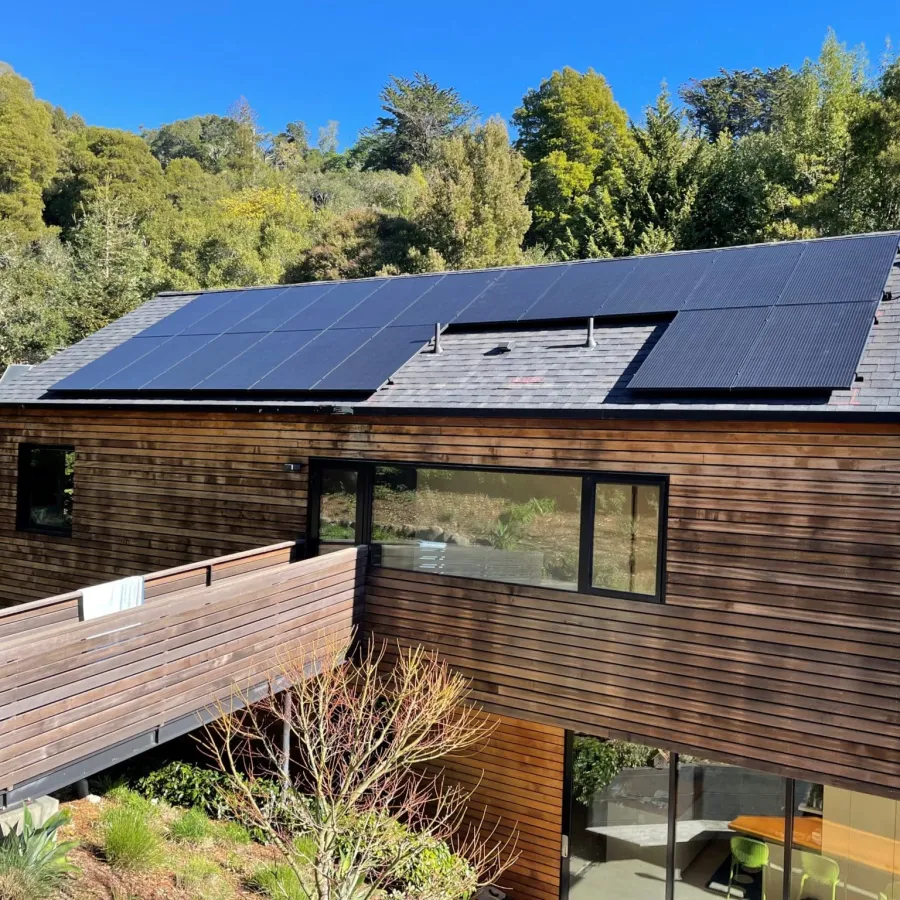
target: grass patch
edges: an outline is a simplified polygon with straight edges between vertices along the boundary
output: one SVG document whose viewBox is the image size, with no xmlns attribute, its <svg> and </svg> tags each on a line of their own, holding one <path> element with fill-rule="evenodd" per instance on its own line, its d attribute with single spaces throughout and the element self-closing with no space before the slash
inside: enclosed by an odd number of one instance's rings
<svg viewBox="0 0 900 900">
<path fill-rule="evenodd" d="M 214 836 L 218 844 L 226 846 L 245 846 L 251 843 L 252 839 L 250 832 L 243 826 L 237 822 L 229 820 L 224 820 L 214 825 Z"/>
<path fill-rule="evenodd" d="M 259 868 L 248 879 L 248 887 L 276 900 L 307 900 L 307 895 L 294 871 L 287 864 L 271 864 Z"/>
<path fill-rule="evenodd" d="M 115 785 L 107 791 L 104 797 L 118 806 L 133 809 L 141 813 L 148 818 L 155 816 L 158 808 L 152 801 L 124 785 Z"/>
<path fill-rule="evenodd" d="M 175 841 L 184 843 L 199 844 L 213 835 L 213 826 L 209 819 L 203 811 L 198 809 L 188 809 L 180 814 L 169 826 L 169 835 Z"/>
<path fill-rule="evenodd" d="M 135 871 L 150 869 L 161 863 L 163 859 L 163 844 L 155 825 L 145 811 L 131 805 L 120 805 L 106 811 L 101 818 L 101 845 L 105 858 L 113 868 Z"/>
<path fill-rule="evenodd" d="M 175 874 L 175 881 L 177 887 L 202 900 L 223 900 L 234 896 L 234 891 L 218 865 L 211 860 L 201 857 L 193 857 L 177 870 Z"/>
</svg>

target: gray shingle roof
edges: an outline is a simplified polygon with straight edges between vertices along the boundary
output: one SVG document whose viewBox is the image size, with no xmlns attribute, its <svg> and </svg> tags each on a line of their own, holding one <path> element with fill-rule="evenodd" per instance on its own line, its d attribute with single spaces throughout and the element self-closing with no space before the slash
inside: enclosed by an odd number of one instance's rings
<svg viewBox="0 0 900 900">
<path fill-rule="evenodd" d="M 885 287 L 896 299 L 882 302 L 857 369 L 858 382 L 850 389 L 789 397 L 776 394 L 750 396 L 726 395 L 651 397 L 626 387 L 630 378 L 665 329 L 665 322 L 597 326 L 595 348 L 585 349 L 586 327 L 565 327 L 448 332 L 442 336 L 443 354 L 434 354 L 426 347 L 396 372 L 392 379 L 364 402 L 350 401 L 358 411 L 440 410 L 577 410 L 616 414 L 689 411 L 714 413 L 747 412 L 762 415 L 900 414 L 900 256 Z M 202 407 L 224 407 L 298 409 L 324 406 L 320 400 L 201 399 L 61 399 L 44 397 L 56 382 L 193 300 L 196 294 L 162 294 L 91 336 L 0 387 L 0 404 Z M 497 352 L 499 343 L 511 341 L 510 352 Z"/>
</svg>

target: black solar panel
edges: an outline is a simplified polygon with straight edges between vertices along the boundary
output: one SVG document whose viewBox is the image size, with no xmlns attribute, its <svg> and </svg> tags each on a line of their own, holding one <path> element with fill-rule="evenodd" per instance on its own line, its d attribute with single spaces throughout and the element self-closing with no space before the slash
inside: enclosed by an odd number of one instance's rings
<svg viewBox="0 0 900 900">
<path fill-rule="evenodd" d="M 797 264 L 804 247 L 800 242 L 720 251 L 704 279 L 699 283 L 684 305 L 684 310 L 699 309 L 726 308 L 738 306 L 769 306 L 777 302 Z"/>
<path fill-rule="evenodd" d="M 851 386 L 878 304 L 874 302 L 774 307 L 771 312 L 751 351 L 731 385 L 737 389 L 793 388 L 798 389 L 837 389 Z"/>
<path fill-rule="evenodd" d="M 619 287 L 636 265 L 636 259 L 623 259 L 576 263 L 570 264 L 562 277 L 551 285 L 548 289 L 518 320 L 522 322 L 571 318 L 587 318 L 598 314 L 603 303 Z"/>
<path fill-rule="evenodd" d="M 629 388 L 655 390 L 730 389 L 739 369 L 765 324 L 767 309 L 758 307 L 743 307 L 735 309 L 722 309 L 686 311 L 679 313 L 649 354 L 629 383 Z"/>
<path fill-rule="evenodd" d="M 807 388 L 849 384 L 897 248 L 897 234 L 889 234 L 577 263 L 204 293 L 188 300 L 182 308 L 57 384 L 55 390 L 111 392 L 170 391 L 374 391 L 429 340 L 435 322 L 459 326 L 663 314 L 675 317 L 630 383 L 636 390 Z"/>
<path fill-rule="evenodd" d="M 501 270 L 497 277 L 476 300 L 466 307 L 456 320 L 456 324 L 475 324 L 512 322 L 522 317 L 563 275 L 569 266 L 562 265 Z"/>
</svg>

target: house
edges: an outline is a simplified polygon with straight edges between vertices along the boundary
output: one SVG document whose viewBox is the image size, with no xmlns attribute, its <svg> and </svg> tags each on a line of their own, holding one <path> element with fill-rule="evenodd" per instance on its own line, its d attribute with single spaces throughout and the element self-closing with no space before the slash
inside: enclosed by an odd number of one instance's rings
<svg viewBox="0 0 900 900">
<path fill-rule="evenodd" d="M 448 762 L 450 774 L 477 787 L 491 814 L 519 824 L 521 858 L 504 881 L 514 899 L 746 897 L 887 898 L 900 896 L 900 289 L 896 233 L 518 268 L 160 296 L 50 360 L 0 383 L 3 491 L 0 506 L 0 603 L 18 604 L 110 579 L 204 560 L 298 538 L 322 566 L 356 544 L 368 546 L 361 615 L 364 629 L 383 638 L 434 648 L 473 681 L 476 698 L 498 728 L 479 757 Z"/>
</svg>

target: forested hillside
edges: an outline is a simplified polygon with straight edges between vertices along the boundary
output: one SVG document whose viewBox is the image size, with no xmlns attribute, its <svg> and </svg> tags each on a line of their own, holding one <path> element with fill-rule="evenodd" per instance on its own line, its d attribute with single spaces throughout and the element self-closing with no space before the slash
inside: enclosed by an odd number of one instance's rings
<svg viewBox="0 0 900 900">
<path fill-rule="evenodd" d="M 873 71 L 860 50 L 849 50 L 829 34 L 818 57 L 798 69 L 727 71 L 696 78 L 671 95 L 665 88 L 640 121 L 630 121 L 601 73 L 563 68 L 526 93 L 508 128 L 501 119 L 479 120 L 479 112 L 455 91 L 424 76 L 390 78 L 381 95 L 382 115 L 347 149 L 339 152 L 337 122 L 321 129 L 314 139 L 302 121 L 288 123 L 279 134 L 262 134 L 251 106 L 242 98 L 225 115 L 203 114 L 138 134 L 94 126 L 39 98 L 26 79 L 0 63 L 0 364 L 38 361 L 131 309 L 157 291 L 343 278 L 663 251 L 900 228 L 900 63 L 889 58 Z"/>
</svg>

